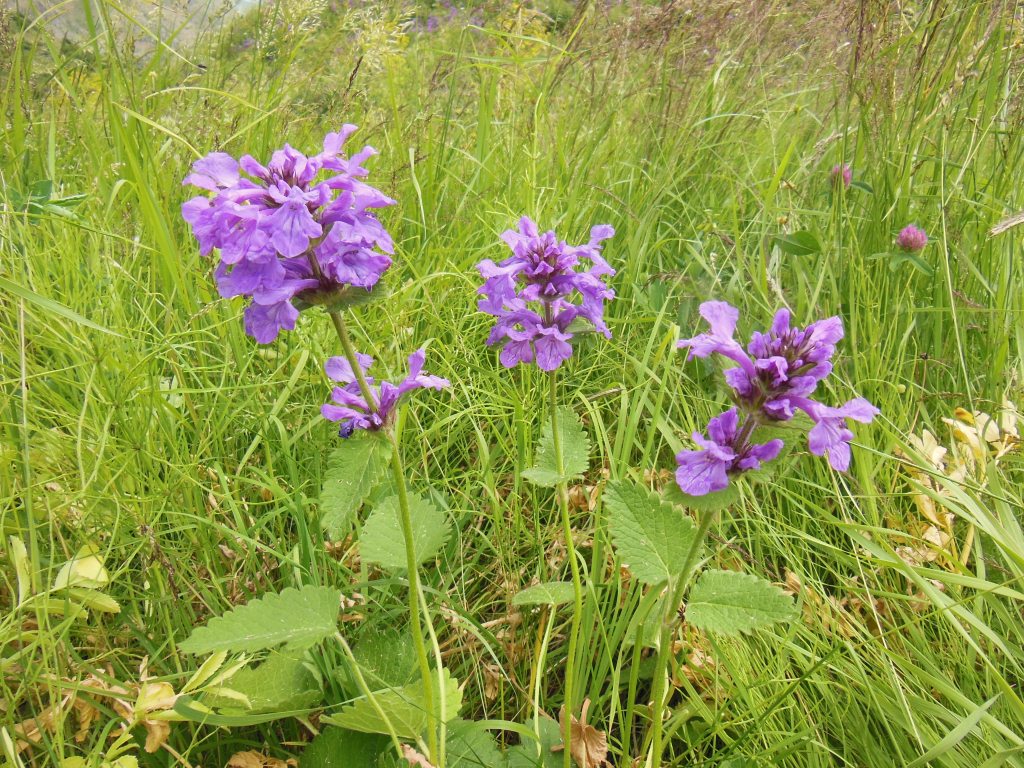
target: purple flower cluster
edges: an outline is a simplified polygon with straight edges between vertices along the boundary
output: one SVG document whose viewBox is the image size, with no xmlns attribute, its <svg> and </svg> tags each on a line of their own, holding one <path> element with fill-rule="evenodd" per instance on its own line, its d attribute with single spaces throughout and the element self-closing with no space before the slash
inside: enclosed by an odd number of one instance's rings
<svg viewBox="0 0 1024 768">
<path fill-rule="evenodd" d="M 508 230 L 501 235 L 514 254 L 497 264 L 488 258 L 476 266 L 486 282 L 477 292 L 485 296 L 478 304 L 480 310 L 498 318 L 487 341 L 487 345 L 502 343 L 500 361 L 507 368 L 534 362 L 544 371 L 556 371 L 572 354 L 573 321 L 585 319 L 595 330 L 610 338 L 611 334 L 603 319 L 604 303 L 615 295 L 602 279 L 616 273 L 601 255 L 600 243 L 614 235 L 613 227 L 606 225 L 593 226 L 588 244 L 573 247 L 558 239 L 553 231 L 539 233 L 537 226 L 529 217 L 522 217 L 518 231 Z M 582 269 L 581 258 L 590 261 L 590 268 Z"/>
<path fill-rule="evenodd" d="M 924 249 L 928 242 L 928 236 L 924 230 L 912 224 L 905 227 L 899 232 L 896 243 L 900 250 L 911 253 L 915 253 Z"/>
<path fill-rule="evenodd" d="M 346 123 L 339 132 L 326 135 L 322 152 L 309 158 L 288 145 L 274 152 L 266 167 L 247 154 L 237 161 L 225 152 L 213 152 L 195 163 L 184 183 L 206 191 L 183 204 L 182 215 L 191 226 L 203 256 L 218 248 L 221 259 L 214 276 L 222 297 L 244 296 L 251 300 L 245 311 L 245 331 L 260 343 L 271 343 L 282 329 L 293 330 L 300 309 L 294 305 L 328 304 L 353 289 L 371 290 L 391 264 L 392 239 L 371 210 L 392 205 L 395 201 L 358 179 L 369 174 L 362 164 L 376 152 L 369 146 L 347 159 L 341 147 L 357 127 Z"/>
<path fill-rule="evenodd" d="M 808 447 L 813 454 L 827 457 L 833 468 L 842 471 L 849 467 L 851 433 L 847 419 L 868 423 L 880 412 L 866 400 L 858 397 L 835 409 L 810 399 L 818 384 L 831 373 L 835 345 L 844 336 L 840 318 L 832 317 L 801 328 L 791 325 L 789 310 L 778 310 L 768 333 L 755 332 L 745 350 L 734 337 L 739 311 L 725 302 L 714 301 L 702 303 L 699 314 L 710 324 L 710 331 L 679 342 L 678 347 L 690 348 L 688 359 L 720 355 L 738 364 L 724 371 L 736 406 L 710 421 L 707 440 L 697 432 L 692 437 L 702 448 L 678 454 L 677 484 L 689 495 L 702 495 L 726 488 L 731 475 L 758 468 L 778 455 L 784 443 L 776 438 L 763 443 L 752 442 L 758 427 L 790 419 L 801 410 L 815 422 L 808 435 Z"/>
<path fill-rule="evenodd" d="M 325 364 L 325 371 L 329 378 L 343 385 L 332 390 L 333 404 L 322 405 L 321 413 L 328 420 L 340 423 L 339 435 L 344 438 L 350 437 L 356 430 L 378 431 L 388 425 L 396 407 L 405 393 L 418 388 L 442 389 L 451 385 L 447 379 L 423 373 L 425 350 L 420 348 L 408 358 L 409 375 L 398 385 L 383 381 L 376 385 L 373 378 L 364 376 L 374 361 L 371 357 L 357 353 L 358 363 L 375 402 L 368 403 L 361 390 L 354 371 L 345 357 L 332 357 Z"/>
</svg>

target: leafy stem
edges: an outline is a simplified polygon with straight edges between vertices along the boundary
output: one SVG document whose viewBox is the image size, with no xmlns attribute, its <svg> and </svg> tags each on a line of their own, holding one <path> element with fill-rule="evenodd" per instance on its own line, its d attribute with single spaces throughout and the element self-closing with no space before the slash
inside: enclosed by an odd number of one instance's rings
<svg viewBox="0 0 1024 768">
<path fill-rule="evenodd" d="M 404 541 L 409 584 L 409 595 L 408 602 L 412 635 L 423 687 L 424 702 L 427 713 L 427 741 L 431 760 L 438 760 L 439 744 L 430 668 L 420 615 L 420 601 L 423 597 L 421 584 L 418 575 L 414 536 L 407 487 L 399 442 L 393 427 L 386 430 L 392 453 L 392 469 L 397 492 L 400 514 L 400 522 Z M 373 408 L 378 405 L 361 367 L 344 318 L 339 311 L 328 312 L 343 348 L 344 354 L 350 365 L 368 407 Z"/>
<path fill-rule="evenodd" d="M 569 508 L 569 501 L 561 436 L 558 424 L 557 393 L 557 371 L 551 371 L 549 375 L 549 404 L 556 470 L 559 478 L 556 489 L 573 586 L 574 608 L 571 623 L 566 661 L 564 705 L 567 713 L 563 723 L 564 767 L 571 768 L 571 725 L 574 708 L 574 693 L 576 656 L 582 608 L 582 583 L 573 540 Z"/>
<path fill-rule="evenodd" d="M 676 622 L 676 611 L 692 580 L 694 570 L 708 532 L 716 516 L 715 511 L 707 510 L 700 518 L 696 534 L 683 566 L 675 580 L 669 579 L 666 588 L 665 599 L 654 678 L 651 754 L 650 766 L 658 768 L 662 765 L 664 712 L 667 703 L 668 683 L 668 667 L 672 654 L 671 646 Z"/>
</svg>

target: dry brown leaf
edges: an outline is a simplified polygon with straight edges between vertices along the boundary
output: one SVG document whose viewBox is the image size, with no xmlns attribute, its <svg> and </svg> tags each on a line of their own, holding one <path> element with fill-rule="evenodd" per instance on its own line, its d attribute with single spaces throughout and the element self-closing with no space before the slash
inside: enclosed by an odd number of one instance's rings
<svg viewBox="0 0 1024 768">
<path fill-rule="evenodd" d="M 483 665 L 482 669 L 484 677 L 484 696 L 487 701 L 493 701 L 498 695 L 501 678 L 501 671 L 497 664 L 488 663 Z"/>
<path fill-rule="evenodd" d="M 404 759 L 412 766 L 417 766 L 420 768 L 435 768 L 424 755 L 409 745 L 403 744 L 402 749 Z"/>
<path fill-rule="evenodd" d="M 589 698 L 584 701 L 579 719 L 570 715 L 570 753 L 579 768 L 594 768 L 605 764 L 607 760 L 608 747 L 606 733 L 598 730 L 586 722 L 589 708 L 591 702 Z M 567 713 L 564 705 L 559 714 L 560 729 L 563 734 L 566 724 L 565 720 Z M 564 750 L 564 745 L 560 745 L 552 750 L 559 751 Z"/>
<path fill-rule="evenodd" d="M 226 768 L 294 768 L 299 764 L 295 758 L 289 758 L 285 760 L 268 756 L 254 750 L 235 753 L 227 762 Z"/>
</svg>

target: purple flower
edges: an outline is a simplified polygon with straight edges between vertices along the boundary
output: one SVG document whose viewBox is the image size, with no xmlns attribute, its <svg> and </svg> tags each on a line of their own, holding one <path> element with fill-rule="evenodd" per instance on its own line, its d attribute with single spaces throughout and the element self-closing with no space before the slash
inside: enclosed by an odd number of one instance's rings
<svg viewBox="0 0 1024 768">
<path fill-rule="evenodd" d="M 789 420 L 793 414 L 787 402 L 790 396 L 811 394 L 832 369 L 831 360 L 837 342 L 844 336 L 840 318 L 834 317 L 813 323 L 804 328 L 791 326 L 789 310 L 782 309 L 777 312 L 768 333 L 755 332 L 745 350 L 734 337 L 739 311 L 722 301 L 710 301 L 700 305 L 700 314 L 711 325 L 711 332 L 678 342 L 678 347 L 690 349 L 688 359 L 718 354 L 736 363 L 737 367 L 726 370 L 725 377 L 739 403 L 752 411 L 763 411 L 766 416 L 776 420 Z"/>
<path fill-rule="evenodd" d="M 851 459 L 850 442 L 854 436 L 848 425 L 847 418 L 863 423 L 869 423 L 881 412 L 864 398 L 856 398 L 837 408 L 826 406 L 820 403 L 803 398 L 796 398 L 794 404 L 806 412 L 815 423 L 808 435 L 808 447 L 814 455 L 827 457 L 831 466 L 840 472 L 848 469 Z"/>
<path fill-rule="evenodd" d="M 508 230 L 500 236 L 512 250 L 512 256 L 496 264 L 488 258 L 476 265 L 485 282 L 478 292 L 485 297 L 477 303 L 480 310 L 498 318 L 487 341 L 488 345 L 502 343 L 500 359 L 505 367 L 534 362 L 544 371 L 554 371 L 572 356 L 573 320 L 585 320 L 596 331 L 610 338 L 611 334 L 603 319 L 604 302 L 613 298 L 615 293 L 603 282 L 605 277 L 616 274 L 601 255 L 601 242 L 614 235 L 614 229 L 606 224 L 592 227 L 589 243 L 579 246 L 570 246 L 550 231 L 541 234 L 532 219 L 522 217 L 518 231 Z"/>
<path fill-rule="evenodd" d="M 694 432 L 692 438 L 702 449 L 681 451 L 676 457 L 677 465 L 676 480 L 681 490 L 692 496 L 699 496 L 725 489 L 728 485 L 730 475 L 760 468 L 761 464 L 776 458 L 783 446 L 783 440 L 773 439 L 765 443 L 755 444 L 750 442 L 751 430 L 747 428 L 738 429 L 739 419 L 737 409 L 733 408 L 710 420 L 708 427 L 708 440 L 698 432 Z"/>
<path fill-rule="evenodd" d="M 409 374 L 398 386 L 384 380 L 377 386 L 373 378 L 365 376 L 374 359 L 366 355 L 357 354 L 357 360 L 375 401 L 368 404 L 362 393 L 349 361 L 343 357 L 332 357 L 325 364 L 325 371 L 329 378 L 343 385 L 332 390 L 332 402 L 322 406 L 321 413 L 326 419 L 340 423 L 339 434 L 346 439 L 359 429 L 377 431 L 389 425 L 396 406 L 407 392 L 419 388 L 443 389 L 451 385 L 447 379 L 427 374 L 422 370 L 426 351 L 421 348 L 408 358 Z"/>
<path fill-rule="evenodd" d="M 840 180 L 844 187 L 848 188 L 852 182 L 852 169 L 848 164 L 842 163 L 834 165 L 830 172 L 830 176 L 833 184 L 837 184 Z"/>
<path fill-rule="evenodd" d="M 899 233 L 896 242 L 897 246 L 903 251 L 913 253 L 918 252 L 924 249 L 928 242 L 928 236 L 924 230 L 912 224 L 903 228 Z"/>
<path fill-rule="evenodd" d="M 858 398 L 839 408 L 825 406 L 809 397 L 831 372 L 836 345 L 845 335 L 839 317 L 826 318 L 802 328 L 792 325 L 789 310 L 778 310 L 768 332 L 754 332 L 745 350 L 735 338 L 739 311 L 723 301 L 709 301 L 700 305 L 700 314 L 709 323 L 710 331 L 679 342 L 677 346 L 689 349 L 688 359 L 696 357 L 705 358 L 717 354 L 735 363 L 723 373 L 736 406 L 743 415 L 743 427 L 736 431 L 736 408 L 709 424 L 711 443 L 695 434 L 694 439 L 704 448 L 699 451 L 685 451 L 679 455 L 680 469 L 676 479 L 685 492 L 695 495 L 725 488 L 728 473 L 748 469 L 741 463 L 751 456 L 759 463 L 777 455 L 778 449 L 770 456 L 744 452 L 760 447 L 750 442 L 759 427 L 792 419 L 798 410 L 806 413 L 814 423 L 808 435 L 808 446 L 814 455 L 827 456 L 831 465 L 838 470 L 847 470 L 850 460 L 849 443 L 853 436 L 847 425 L 847 419 L 869 423 L 879 411 L 864 399 Z"/>
<path fill-rule="evenodd" d="M 371 210 L 395 204 L 393 200 L 359 179 L 369 174 L 362 163 L 376 153 L 370 146 L 346 159 L 342 152 L 343 144 L 357 128 L 346 123 L 339 132 L 326 135 L 321 153 L 308 157 L 287 144 L 273 153 L 266 167 L 248 154 L 237 160 L 224 152 L 214 152 L 197 161 L 183 183 L 205 191 L 182 205 L 182 216 L 191 226 L 203 256 L 219 249 L 220 263 L 214 274 L 220 294 L 225 297 L 244 296 L 251 301 L 245 312 L 245 330 L 260 343 L 272 342 L 281 330 L 293 330 L 300 305 L 325 304 L 352 288 L 371 290 L 391 264 L 392 240 Z"/>
</svg>

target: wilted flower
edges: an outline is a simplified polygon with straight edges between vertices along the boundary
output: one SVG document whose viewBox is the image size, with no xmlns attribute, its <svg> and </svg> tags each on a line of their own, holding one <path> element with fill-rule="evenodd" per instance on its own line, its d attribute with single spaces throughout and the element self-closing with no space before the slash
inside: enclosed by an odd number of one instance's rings
<svg viewBox="0 0 1024 768">
<path fill-rule="evenodd" d="M 677 346 L 689 349 L 688 359 L 718 354 L 738 364 L 725 371 L 725 378 L 733 392 L 733 399 L 744 418 L 741 426 L 736 407 L 712 420 L 709 426 L 710 441 L 695 433 L 693 438 L 703 450 L 681 452 L 678 457 L 677 483 L 690 495 L 699 495 L 726 488 L 728 475 L 754 468 L 778 455 L 783 443 L 776 439 L 760 445 L 751 442 L 758 427 L 792 419 L 798 409 L 807 414 L 815 424 L 808 433 L 808 447 L 814 455 L 825 456 L 836 470 L 847 470 L 850 460 L 849 443 L 853 436 L 847 425 L 847 419 L 868 423 L 880 412 L 863 398 L 857 398 L 838 408 L 829 407 L 810 399 L 818 384 L 831 373 L 835 346 L 844 334 L 839 317 L 828 318 L 801 328 L 791 325 L 789 310 L 778 310 L 768 333 L 755 332 L 745 350 L 734 337 L 739 311 L 726 302 L 710 301 L 700 305 L 700 314 L 711 326 L 710 331 L 679 342 Z"/>
<path fill-rule="evenodd" d="M 924 249 L 928 241 L 928 236 L 924 230 L 911 224 L 903 228 L 899 233 L 896 241 L 897 247 L 906 252 L 918 252 Z"/>
<path fill-rule="evenodd" d="M 840 180 L 845 188 L 848 188 L 852 182 L 852 168 L 847 164 L 841 163 L 833 166 L 830 173 L 831 179 L 834 185 Z"/>
<path fill-rule="evenodd" d="M 368 146 L 348 159 L 342 153 L 342 144 L 357 128 L 346 124 L 340 132 L 326 135 L 322 152 L 309 158 L 288 145 L 274 152 L 266 167 L 247 154 L 238 161 L 226 153 L 214 152 L 196 162 L 184 183 L 207 191 L 182 205 L 183 218 L 189 223 L 204 255 L 218 248 L 221 260 L 214 274 L 220 294 L 225 297 L 245 296 L 251 300 L 245 311 L 245 330 L 260 343 L 272 342 L 282 329 L 292 330 L 299 313 L 293 299 L 303 304 L 329 304 L 356 289 L 371 290 L 391 264 L 392 240 L 370 209 L 392 205 L 395 201 L 358 179 L 368 174 L 362 163 L 377 152 Z"/>
<path fill-rule="evenodd" d="M 364 376 L 374 361 L 370 356 L 357 354 L 358 363 L 375 401 L 367 404 L 349 361 L 343 357 L 332 357 L 325 364 L 325 371 L 329 378 L 343 385 L 332 390 L 333 404 L 322 405 L 321 412 L 326 419 L 340 423 L 339 435 L 348 438 L 356 430 L 378 431 L 388 425 L 398 403 L 407 392 L 419 388 L 441 389 L 450 386 L 450 382 L 446 379 L 422 372 L 426 351 L 420 348 L 408 358 L 409 375 L 398 385 L 383 381 L 376 385 L 373 378 Z"/>
<path fill-rule="evenodd" d="M 551 231 L 540 234 L 535 223 L 527 217 L 522 217 L 519 232 L 508 230 L 501 237 L 512 249 L 513 255 L 497 264 L 488 258 L 476 266 L 486 281 L 477 292 L 486 296 L 477 304 L 480 310 L 498 318 L 487 341 L 488 345 L 504 342 L 500 356 L 503 365 L 510 368 L 520 363 L 535 362 L 544 371 L 554 371 L 573 354 L 570 342 L 577 328 L 572 324 L 577 320 L 585 320 L 595 330 L 610 338 L 611 334 L 603 319 L 604 301 L 614 297 L 614 293 L 602 279 L 616 273 L 601 255 L 601 242 L 615 234 L 613 228 L 607 225 L 594 226 L 587 245 L 569 246 Z M 579 269 L 581 259 L 589 259 L 590 267 L 585 270 Z"/>
</svg>

